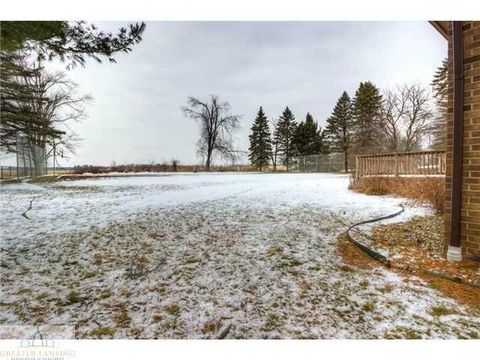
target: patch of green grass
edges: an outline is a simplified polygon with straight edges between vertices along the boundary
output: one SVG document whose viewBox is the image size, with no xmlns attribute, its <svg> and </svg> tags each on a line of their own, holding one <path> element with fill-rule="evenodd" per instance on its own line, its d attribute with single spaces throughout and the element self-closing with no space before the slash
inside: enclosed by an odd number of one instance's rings
<svg viewBox="0 0 480 360">
<path fill-rule="evenodd" d="M 375 306 L 373 302 L 369 302 L 365 303 L 362 307 L 362 310 L 368 312 L 372 312 L 374 310 Z"/>
<path fill-rule="evenodd" d="M 113 337 L 115 333 L 115 330 L 109 327 L 99 327 L 95 329 L 91 331 L 90 330 L 89 336 L 96 338 L 109 337 Z"/>
<path fill-rule="evenodd" d="M 78 260 L 77 262 L 76 260 L 70 261 L 67 259 L 63 264 L 63 266 L 67 266 L 76 265 L 78 264 Z"/>
<path fill-rule="evenodd" d="M 40 301 L 45 299 L 49 296 L 48 293 L 44 292 L 40 294 L 35 298 Z"/>
<path fill-rule="evenodd" d="M 478 333 L 476 333 L 472 331 L 470 331 L 469 333 L 468 331 L 468 335 L 467 333 L 469 339 L 480 339 L 480 332 Z"/>
<path fill-rule="evenodd" d="M 65 305 L 71 305 L 77 303 L 81 301 L 81 299 L 77 292 L 75 291 L 71 291 L 67 296 L 65 303 Z"/>
<path fill-rule="evenodd" d="M 31 290 L 27 288 L 24 288 L 20 289 L 17 293 L 17 295 L 19 295 L 31 293 Z"/>
<path fill-rule="evenodd" d="M 122 290 L 120 294 L 125 297 L 127 298 L 131 297 L 132 293 L 132 292 L 126 289 L 125 289 L 123 290 Z"/>
<path fill-rule="evenodd" d="M 440 288 L 437 284 L 433 283 L 429 283 L 427 286 L 430 288 L 437 290 L 441 289 Z"/>
<path fill-rule="evenodd" d="M 361 286 L 359 287 L 366 288 L 367 288 L 369 284 L 368 280 L 362 280 L 363 281 L 360 281 L 359 285 Z"/>
<path fill-rule="evenodd" d="M 380 288 L 378 288 L 379 291 L 383 293 L 391 293 L 393 291 L 394 287 L 394 286 L 390 284 L 386 284 L 386 285 Z"/>
<path fill-rule="evenodd" d="M 413 329 L 401 326 L 395 329 L 391 331 L 390 331 L 383 336 L 386 339 L 422 339 L 422 337 L 420 333 Z"/>
<path fill-rule="evenodd" d="M 275 328 L 279 326 L 280 324 L 280 319 L 278 315 L 273 313 L 271 313 L 267 315 L 267 318 L 265 324 L 265 329 L 270 330 Z"/>
<path fill-rule="evenodd" d="M 302 262 L 296 259 L 291 259 L 290 262 L 290 266 L 297 267 L 295 266 L 299 266 L 303 264 Z"/>
<path fill-rule="evenodd" d="M 22 304 L 18 302 L 14 302 L 12 305 L 12 309 L 16 316 L 21 320 L 25 322 L 30 321 L 31 319 L 31 315 L 28 311 Z"/>
<path fill-rule="evenodd" d="M 128 331 L 128 335 L 136 339 L 140 338 L 143 332 L 143 329 L 141 328 L 130 328 Z"/>
<path fill-rule="evenodd" d="M 420 339 L 422 338 L 420 334 L 416 331 L 412 329 L 408 328 L 409 329 L 405 328 L 403 333 L 406 339 Z"/>
<path fill-rule="evenodd" d="M 115 316 L 115 321 L 117 326 L 120 327 L 126 327 L 130 324 L 131 320 L 131 317 L 130 317 L 126 308 L 122 308 L 120 312 Z"/>
<path fill-rule="evenodd" d="M 444 316 L 454 314 L 456 313 L 456 311 L 452 309 L 448 308 L 444 306 L 432 306 L 430 310 L 430 314 L 433 316 Z"/>
<path fill-rule="evenodd" d="M 41 325 L 45 323 L 45 321 L 43 317 L 42 316 L 38 316 L 34 319 L 33 323 L 36 325 Z"/>
<path fill-rule="evenodd" d="M 99 295 L 99 299 L 105 299 L 110 297 L 114 294 L 113 293 L 111 290 L 107 289 L 108 290 L 101 291 Z"/>
<path fill-rule="evenodd" d="M 174 304 L 172 305 L 166 306 L 165 309 L 168 313 L 174 316 L 178 316 L 180 312 L 180 309 L 178 305 Z"/>
<path fill-rule="evenodd" d="M 212 320 L 211 321 L 207 321 L 203 326 L 202 331 L 204 334 L 213 333 L 217 332 L 220 325 L 218 321 Z"/>
<path fill-rule="evenodd" d="M 84 279 L 87 279 L 95 277 L 98 274 L 94 271 L 89 271 L 91 272 L 86 272 L 84 276 Z"/>
</svg>

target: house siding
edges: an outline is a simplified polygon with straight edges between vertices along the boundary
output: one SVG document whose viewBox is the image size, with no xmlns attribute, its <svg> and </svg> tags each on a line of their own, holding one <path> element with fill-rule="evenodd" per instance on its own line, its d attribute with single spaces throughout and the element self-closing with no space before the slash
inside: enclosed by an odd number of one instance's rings
<svg viewBox="0 0 480 360">
<path fill-rule="evenodd" d="M 464 254 L 480 256 L 480 21 L 463 21 L 464 70 L 464 111 L 462 185 L 461 237 L 461 244 Z M 453 59 L 452 32 L 450 27 L 449 31 L 448 52 L 449 59 L 448 70 L 448 107 L 447 140 L 446 193 L 445 214 L 446 248 L 450 239 L 451 211 L 452 159 L 453 139 Z"/>
</svg>

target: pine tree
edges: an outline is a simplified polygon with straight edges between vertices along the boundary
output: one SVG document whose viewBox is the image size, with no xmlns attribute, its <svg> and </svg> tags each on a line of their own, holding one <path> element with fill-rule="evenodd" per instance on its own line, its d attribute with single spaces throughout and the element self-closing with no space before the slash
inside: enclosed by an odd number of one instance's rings
<svg viewBox="0 0 480 360">
<path fill-rule="evenodd" d="M 271 136 L 268 121 L 261 106 L 251 128 L 251 133 L 249 137 L 250 141 L 249 154 L 249 159 L 253 165 L 257 167 L 261 172 L 264 167 L 268 165 L 272 155 L 272 151 Z"/>
<path fill-rule="evenodd" d="M 272 119 L 271 124 L 273 130 L 273 134 L 271 143 L 272 147 L 272 152 L 271 159 L 273 167 L 273 171 L 277 171 L 277 166 L 279 155 L 278 133 L 277 129 L 278 119 Z"/>
<path fill-rule="evenodd" d="M 295 152 L 293 145 L 293 139 L 296 127 L 295 117 L 291 111 L 287 106 L 281 116 L 277 124 L 275 131 L 275 141 L 277 142 L 278 146 L 279 153 L 282 157 L 282 161 L 284 165 L 286 165 L 288 171 L 290 167 L 291 162 Z"/>
<path fill-rule="evenodd" d="M 114 35 L 108 32 L 99 30 L 95 24 L 88 24 L 83 21 L 72 22 L 64 21 L 2 21 L 0 28 L 0 42 L 2 46 L 2 51 L 11 54 L 18 52 L 34 54 L 41 60 L 57 58 L 62 61 L 69 61 L 68 68 L 78 65 L 85 66 L 86 58 L 90 57 L 100 62 L 102 57 L 106 57 L 111 62 L 115 62 L 114 56 L 119 53 L 127 53 L 131 51 L 131 47 L 141 41 L 146 26 L 144 22 L 130 24 L 128 29 L 123 27 Z"/>
<path fill-rule="evenodd" d="M 295 152 L 295 156 L 301 156 L 317 154 L 321 153 L 324 149 L 321 129 L 318 127 L 318 123 L 315 122 L 311 114 L 307 113 L 305 121 L 298 124 L 295 131 L 293 141 L 293 145 Z"/>
<path fill-rule="evenodd" d="M 434 75 L 434 78 L 431 84 L 433 91 L 433 95 L 436 101 L 437 113 L 432 132 L 433 138 L 432 145 L 435 149 L 442 150 L 446 150 L 448 107 L 448 60 L 444 59 L 441 65 L 437 69 Z"/>
<path fill-rule="evenodd" d="M 336 152 L 344 152 L 345 171 L 348 172 L 348 156 L 349 154 L 353 122 L 353 114 L 352 103 L 350 97 L 345 90 L 338 100 L 331 115 L 327 120 L 327 125 L 324 132 L 325 138 L 330 150 Z"/>
<path fill-rule="evenodd" d="M 378 88 L 370 81 L 360 83 L 359 87 L 356 92 L 353 104 L 354 119 L 354 131 L 353 138 L 354 152 L 358 154 L 363 153 L 374 153 L 382 150 L 383 138 L 381 130 L 381 119 L 380 114 L 382 102 L 382 96 Z"/>
</svg>

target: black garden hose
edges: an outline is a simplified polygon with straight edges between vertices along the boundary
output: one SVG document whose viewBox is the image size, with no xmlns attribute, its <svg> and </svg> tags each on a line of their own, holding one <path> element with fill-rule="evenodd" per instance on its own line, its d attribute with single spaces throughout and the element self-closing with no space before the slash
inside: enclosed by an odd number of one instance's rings
<svg viewBox="0 0 480 360">
<path fill-rule="evenodd" d="M 399 215 L 404 212 L 404 207 L 400 205 L 401 209 L 395 213 L 380 217 L 356 223 L 350 226 L 345 233 L 349 241 L 358 247 L 368 255 L 374 259 L 383 262 L 389 266 L 390 266 L 390 262 L 388 258 L 371 248 L 360 242 L 356 240 L 350 235 L 350 231 L 354 228 L 360 225 L 379 221 L 395 217 Z M 468 281 L 445 273 L 428 270 L 421 270 L 422 273 L 437 278 L 441 278 L 472 287 L 476 288 L 480 288 L 480 283 L 473 281 Z"/>
<path fill-rule="evenodd" d="M 383 262 L 388 263 L 388 259 L 383 255 L 377 251 L 356 240 L 351 236 L 350 231 L 356 227 L 364 224 L 376 222 L 383 220 L 389 219 L 395 217 L 399 215 L 405 211 L 404 207 L 400 203 L 401 210 L 394 213 L 388 215 L 367 220 L 356 223 L 350 226 L 346 231 L 346 235 L 348 240 L 359 248 L 363 251 L 368 255 L 376 260 L 382 261 Z"/>
</svg>

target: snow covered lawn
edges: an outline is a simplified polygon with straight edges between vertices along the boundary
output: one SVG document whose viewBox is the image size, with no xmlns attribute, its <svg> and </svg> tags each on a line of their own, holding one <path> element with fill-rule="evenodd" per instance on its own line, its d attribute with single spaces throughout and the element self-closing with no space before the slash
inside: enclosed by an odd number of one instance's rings
<svg viewBox="0 0 480 360">
<path fill-rule="evenodd" d="M 405 278 L 383 269 L 346 271 L 335 245 L 337 235 L 345 229 L 343 224 L 396 211 L 401 199 L 367 196 L 347 191 L 348 177 L 325 174 L 168 174 L 158 176 L 102 178 L 59 182 L 39 185 L 27 184 L 4 185 L 1 189 L 1 305 L 0 324 L 43 323 L 77 325 L 77 337 L 156 338 L 213 338 L 225 325 L 232 325 L 228 338 L 277 338 L 480 337 L 480 315 L 446 298 L 417 278 Z M 393 222 L 430 211 L 423 208 L 407 207 L 406 212 Z M 21 215 L 36 196 L 27 219 Z"/>
</svg>

